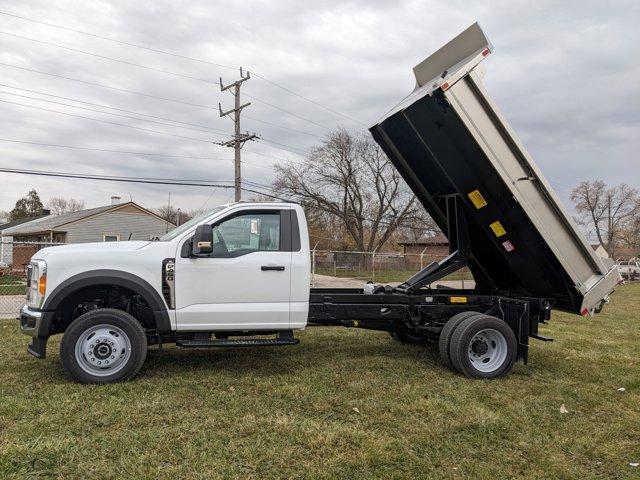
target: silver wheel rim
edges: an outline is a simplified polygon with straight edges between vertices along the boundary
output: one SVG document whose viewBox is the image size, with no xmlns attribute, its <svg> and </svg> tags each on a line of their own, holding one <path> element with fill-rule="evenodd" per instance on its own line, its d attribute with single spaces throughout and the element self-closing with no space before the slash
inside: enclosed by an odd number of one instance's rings
<svg viewBox="0 0 640 480">
<path fill-rule="evenodd" d="M 75 346 L 75 358 L 77 363 L 83 371 L 95 376 L 107 376 L 112 375 L 125 367 L 131 355 L 131 343 L 125 332 L 119 328 L 108 324 L 100 324 L 85 330 L 78 339 Z"/>
<path fill-rule="evenodd" d="M 501 367 L 507 359 L 508 353 L 508 344 L 504 335 L 497 330 L 493 329 L 483 329 L 475 334 L 468 344 L 468 356 L 471 363 L 478 371 L 485 373 L 490 373 L 495 371 Z"/>
</svg>

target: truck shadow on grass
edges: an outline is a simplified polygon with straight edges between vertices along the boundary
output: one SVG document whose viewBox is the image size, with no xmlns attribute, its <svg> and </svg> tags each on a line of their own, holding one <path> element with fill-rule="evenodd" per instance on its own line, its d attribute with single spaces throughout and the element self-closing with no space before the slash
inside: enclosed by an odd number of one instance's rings
<svg viewBox="0 0 640 480">
<path fill-rule="evenodd" d="M 414 346 L 402 345 L 384 337 L 373 342 L 369 341 L 364 343 L 355 338 L 348 341 L 335 342 L 303 344 L 296 346 L 281 347 L 210 349 L 182 349 L 171 346 L 163 348 L 161 353 L 157 347 L 151 347 L 140 375 L 145 377 L 165 374 L 179 375 L 181 371 L 200 372 L 222 371 L 229 373 L 264 375 L 302 374 L 306 371 L 334 365 L 370 364 L 381 366 L 392 362 L 397 369 L 399 362 L 419 368 L 441 368 L 436 345 Z"/>
</svg>

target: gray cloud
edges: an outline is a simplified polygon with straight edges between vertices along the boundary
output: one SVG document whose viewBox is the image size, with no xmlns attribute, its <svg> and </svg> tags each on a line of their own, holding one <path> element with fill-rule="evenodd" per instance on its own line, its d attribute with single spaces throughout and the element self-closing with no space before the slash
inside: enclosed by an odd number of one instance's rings
<svg viewBox="0 0 640 480">
<path fill-rule="evenodd" d="M 640 184 L 637 165 L 640 119 L 640 69 L 636 61 L 640 53 L 640 37 L 635 24 L 640 12 L 636 2 L 551 2 L 320 1 L 307 4 L 290 0 L 275 2 L 83 2 L 34 0 L 20 3 L 0 1 L 0 10 L 234 67 L 239 65 L 369 125 L 413 88 L 412 66 L 477 19 L 494 43 L 496 53 L 487 60 L 486 86 L 565 201 L 570 187 L 584 178 L 602 178 L 611 183 Z M 211 83 L 164 74 L 2 35 L 1 62 L 201 105 L 205 108 L 134 95 L 2 66 L 0 83 L 168 118 L 230 132 L 231 121 L 217 117 L 218 101 L 229 108 L 234 100 L 214 85 L 220 75 L 228 83 L 238 75 L 233 70 L 155 53 L 0 15 L 0 30 L 207 80 Z M 0 102 L 0 138 L 177 155 L 206 156 L 216 160 L 156 157 L 49 148 L 0 142 L 1 166 L 117 175 L 232 180 L 232 151 L 200 140 L 218 140 L 223 135 L 160 125 L 0 94 L 1 99 L 198 139 L 189 140 L 76 118 Z M 254 98 L 242 126 L 270 140 L 290 146 L 293 151 L 308 150 L 327 130 L 315 124 L 361 129 L 362 125 L 313 105 L 255 76 L 242 89 Z M 169 187 L 28 177 L 1 173 L 0 180 L 0 209 L 7 209 L 32 186 L 46 199 L 62 195 L 83 199 L 89 207 L 106 203 L 112 194 L 129 197 L 150 208 L 166 202 Z M 244 172 L 248 180 L 268 184 L 272 179 L 272 163 L 285 159 L 298 160 L 300 155 L 262 142 L 246 145 Z M 171 187 L 172 202 L 186 209 L 229 201 L 233 192 L 191 187 Z M 262 100 L 313 121 L 308 122 L 269 107 Z M 258 122 L 254 119 L 314 134 L 308 135 Z M 39 96 L 2 87 L 2 91 Z"/>
</svg>

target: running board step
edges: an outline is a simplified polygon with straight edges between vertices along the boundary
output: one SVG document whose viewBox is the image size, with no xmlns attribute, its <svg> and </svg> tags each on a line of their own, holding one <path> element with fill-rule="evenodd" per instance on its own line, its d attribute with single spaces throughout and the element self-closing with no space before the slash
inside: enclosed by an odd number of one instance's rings
<svg viewBox="0 0 640 480">
<path fill-rule="evenodd" d="M 237 347 L 259 347 L 274 346 L 295 345 L 299 343 L 299 340 L 294 338 L 276 338 L 274 339 L 206 339 L 184 340 L 179 340 L 176 342 L 176 346 L 184 348 L 214 348 Z"/>
</svg>

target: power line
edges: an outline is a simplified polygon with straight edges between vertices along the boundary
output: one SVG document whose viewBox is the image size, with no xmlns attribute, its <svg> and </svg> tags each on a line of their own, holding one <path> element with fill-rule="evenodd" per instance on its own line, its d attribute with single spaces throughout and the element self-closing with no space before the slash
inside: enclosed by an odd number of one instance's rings
<svg viewBox="0 0 640 480">
<path fill-rule="evenodd" d="M 1 34 L 37 43 L 91 56 L 102 59 L 120 63 L 157 72 L 210 84 L 217 84 L 217 82 L 210 80 L 167 70 L 111 57 L 106 56 L 66 46 L 11 33 L 0 31 Z M 246 94 L 245 95 L 263 104 L 304 121 L 329 130 L 330 128 L 312 120 L 270 103 L 257 97 Z"/>
<path fill-rule="evenodd" d="M 77 53 L 124 64 L 157 72 L 202 82 L 212 84 L 217 84 L 214 81 L 193 76 L 146 65 L 115 58 L 102 55 L 50 42 L 7 32 L 0 31 L 0 34 L 29 41 L 40 44 L 54 47 Z"/>
<path fill-rule="evenodd" d="M 1 66 L 9 67 L 31 72 L 55 77 L 84 84 L 127 93 L 181 104 L 211 110 L 213 107 L 201 104 L 198 104 L 175 99 L 168 98 L 136 91 L 99 83 L 79 79 L 58 74 L 19 66 L 0 62 Z"/>
<path fill-rule="evenodd" d="M 319 123 L 294 113 L 263 100 L 259 99 L 260 98 L 245 93 L 246 96 L 258 102 L 277 110 L 295 117 L 299 119 L 323 128 L 327 130 L 331 130 L 331 128 Z"/>
<path fill-rule="evenodd" d="M 300 149 L 296 147 L 289 146 L 289 145 L 261 138 L 259 141 L 263 143 L 267 143 L 273 145 L 278 149 L 288 151 L 288 152 L 300 155 L 310 155 L 311 152 Z M 288 148 L 282 148 L 286 146 Z"/>
<path fill-rule="evenodd" d="M 341 112 L 333 109 L 313 100 L 295 92 L 290 89 L 263 76 L 258 74 L 253 74 L 257 77 L 268 83 L 273 85 L 288 93 L 306 101 L 315 105 L 323 109 L 340 116 L 355 122 L 365 127 L 369 126 L 355 118 Z"/>
<path fill-rule="evenodd" d="M 71 173 L 8 168 L 0 167 L 0 172 L 29 175 L 53 177 L 83 179 L 101 181 L 107 181 L 131 183 L 166 185 L 185 186 L 211 187 L 229 189 L 234 189 L 235 185 L 227 185 L 211 182 L 204 182 L 200 180 L 196 180 L 187 182 L 183 181 L 174 181 L 170 179 L 159 179 L 143 177 L 125 177 L 115 176 L 95 175 L 79 174 Z M 253 189 L 242 188 L 243 190 L 254 193 L 268 196 L 274 198 L 279 198 Z M 232 182 L 224 180 L 223 182 Z"/>
<path fill-rule="evenodd" d="M 89 36 L 117 43 L 124 45 L 142 49 L 156 53 L 172 56 L 174 57 L 232 70 L 236 70 L 236 67 L 230 66 L 171 52 L 166 51 L 128 42 L 113 38 L 96 34 L 60 25 L 42 21 L 6 12 L 0 12 L 0 14 L 32 22 Z M 363 126 L 367 127 L 367 125 L 353 117 L 331 108 L 298 93 L 280 84 L 261 75 L 254 73 L 255 76 L 272 85 L 288 93 L 328 111 L 335 114 L 351 120 Z"/>
<path fill-rule="evenodd" d="M 218 161 L 229 161 L 230 159 L 215 158 L 204 156 L 176 155 L 160 153 L 109 149 L 104 148 L 69 145 L 47 143 L 0 138 L 0 141 L 5 142 L 50 147 L 72 149 L 113 153 L 129 154 L 133 155 L 154 156 L 174 158 L 199 159 Z"/>
<path fill-rule="evenodd" d="M 304 131 L 290 127 L 277 124 L 259 119 L 245 115 L 245 118 L 261 123 L 279 128 L 292 131 L 306 135 L 311 136 L 318 138 L 322 138 L 321 136 L 313 133 Z"/>
<path fill-rule="evenodd" d="M 216 181 L 212 181 L 208 182 L 200 180 L 177 180 L 143 177 L 130 177 L 82 174 L 61 172 L 41 171 L 37 170 L 19 169 L 0 167 L 0 172 L 19 174 L 43 176 L 82 179 L 102 181 L 107 181 L 133 183 L 183 186 L 211 187 L 229 189 L 235 189 L 235 185 L 224 185 L 216 182 L 231 182 L 230 180 Z M 253 189 L 249 189 L 242 187 L 243 191 L 262 195 L 274 199 L 287 202 L 291 202 L 292 200 L 277 196 L 266 192 Z M 401 227 L 408 228 L 421 231 L 425 229 L 400 223 L 393 223 L 381 221 L 377 224 L 389 226 L 394 225 Z M 360 216 L 354 215 L 346 215 L 349 217 L 365 221 L 374 222 L 375 220 Z"/>
<path fill-rule="evenodd" d="M 124 109 L 103 104 L 99 104 L 78 99 L 53 94 L 45 92 L 27 89 L 10 85 L 0 83 L 0 86 L 45 96 L 72 101 L 75 102 L 114 110 L 152 118 L 190 126 L 203 128 L 214 132 L 227 133 L 219 129 L 214 129 L 205 125 L 199 124 L 195 124 L 172 119 Z M 106 113 L 105 111 L 100 113 Z"/>
<path fill-rule="evenodd" d="M 201 104 L 174 99 L 132 90 L 113 86 L 96 82 L 89 81 L 50 72 L 0 62 L 0 66 L 8 67 L 30 72 L 54 77 L 83 84 L 112 90 L 121 92 L 165 101 L 210 110 L 214 107 Z M 319 136 L 311 133 L 280 125 L 250 117 L 246 117 L 258 122 L 263 123 L 285 129 L 294 131 L 308 135 Z"/>
<path fill-rule="evenodd" d="M 27 141 L 12 139 L 0 138 L 0 142 L 5 142 L 30 145 L 59 148 L 73 149 L 111 153 L 117 153 L 134 155 L 155 156 L 169 158 L 175 158 L 196 159 L 216 161 L 232 161 L 232 159 L 216 158 L 205 156 L 179 155 L 166 154 L 153 152 L 148 152 L 120 150 L 71 145 L 56 144 L 40 142 Z M 266 166 L 248 161 L 244 161 L 246 164 L 265 169 L 272 170 L 272 166 Z"/>
<path fill-rule="evenodd" d="M 250 150 L 245 148 L 244 150 L 253 154 L 261 156 L 275 159 L 281 161 L 287 161 L 289 160 L 278 156 L 268 154 L 260 152 L 254 150 Z"/>
<path fill-rule="evenodd" d="M 134 129 L 147 132 L 185 139 L 207 143 L 211 143 L 211 141 L 194 137 L 190 137 L 166 132 L 158 131 L 121 123 L 84 116 L 35 106 L 4 100 L 0 100 L 0 102 L 35 109 L 69 116 L 98 122 L 118 126 Z"/>
<path fill-rule="evenodd" d="M 94 37 L 113 42 L 154 52 L 188 60 L 204 63 L 226 69 L 237 70 L 237 67 L 234 67 L 217 63 L 170 52 L 161 50 L 132 43 L 76 29 L 46 22 L 33 19 L 6 12 L 0 12 L 0 15 L 9 16 L 32 22 L 73 32 Z"/>
<path fill-rule="evenodd" d="M 8 92 L 0 90 L 1 94 L 11 95 L 19 97 L 68 107 L 80 109 L 93 112 L 136 120 L 140 120 L 160 125 L 179 128 L 206 133 L 227 133 L 222 130 L 215 131 L 212 129 L 205 130 L 201 128 L 196 128 L 164 122 L 122 114 L 110 112 L 107 112 L 95 109 L 70 104 L 62 102 L 53 101 L 31 96 L 23 95 L 16 93 Z"/>
</svg>

